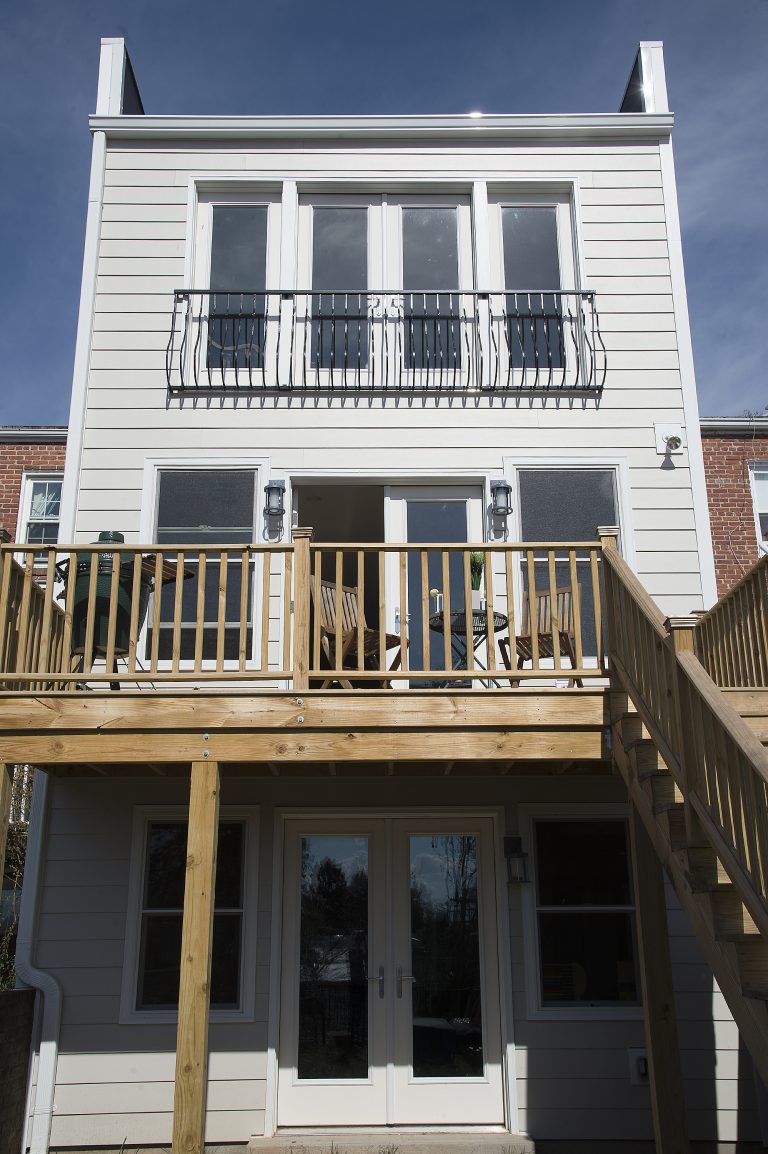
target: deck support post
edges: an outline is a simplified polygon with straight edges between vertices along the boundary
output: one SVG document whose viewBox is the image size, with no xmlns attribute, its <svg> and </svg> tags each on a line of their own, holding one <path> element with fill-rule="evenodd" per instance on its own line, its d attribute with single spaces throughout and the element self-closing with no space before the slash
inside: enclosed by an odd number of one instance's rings
<svg viewBox="0 0 768 1154">
<path fill-rule="evenodd" d="M 13 773 L 14 767 L 0 762 L 0 883 L 4 874 L 4 868 L 11 809 L 13 782 Z"/>
<path fill-rule="evenodd" d="M 181 955 L 172 1145 L 173 1154 L 202 1154 L 204 1146 L 207 1080 L 211 961 L 220 789 L 218 763 L 211 761 L 192 762 Z"/>
<path fill-rule="evenodd" d="M 662 867 L 636 807 L 630 804 L 630 830 L 637 923 L 638 948 L 655 1142 L 656 1154 L 689 1154 L 677 1031 Z"/>
<path fill-rule="evenodd" d="M 293 687 L 295 691 L 304 691 L 309 688 L 310 642 L 310 587 L 311 577 L 310 544 L 314 529 L 306 527 L 294 527 L 292 535 L 294 546 L 294 634 L 293 657 Z"/>
<path fill-rule="evenodd" d="M 689 845 L 701 844 L 704 836 L 698 819 L 691 804 L 690 791 L 697 791 L 700 784 L 700 773 L 696 758 L 696 742 L 692 728 L 693 720 L 690 705 L 689 688 L 684 674 L 676 658 L 682 652 L 695 652 L 695 636 L 696 616 L 668 617 L 665 622 L 675 657 L 674 695 L 679 747 L 679 761 L 683 777 L 681 788 L 683 794 L 686 841 Z"/>
</svg>

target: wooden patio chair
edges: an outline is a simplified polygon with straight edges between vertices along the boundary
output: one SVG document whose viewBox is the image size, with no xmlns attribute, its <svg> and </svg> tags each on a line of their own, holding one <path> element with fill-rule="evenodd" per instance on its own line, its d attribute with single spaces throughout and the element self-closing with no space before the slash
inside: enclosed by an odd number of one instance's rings
<svg viewBox="0 0 768 1154">
<path fill-rule="evenodd" d="M 358 669 L 358 623 L 362 629 L 363 649 L 363 669 L 378 670 L 380 666 L 380 630 L 367 627 L 363 610 L 359 604 L 357 587 L 341 586 L 341 643 L 339 659 L 340 666 L 352 674 Z M 323 580 L 320 584 L 320 602 L 318 606 L 314 580 L 311 585 L 311 593 L 314 610 L 320 617 L 320 642 L 325 659 L 332 670 L 336 664 L 336 640 L 339 630 L 337 619 L 336 582 Z M 388 673 L 400 668 L 402 656 L 400 636 L 385 633 L 385 653 L 397 649 L 392 662 L 387 668 Z M 335 683 L 346 689 L 353 689 L 350 679 L 335 675 L 325 680 L 320 688 L 325 689 Z M 391 678 L 382 675 L 381 686 L 391 688 Z"/>
<path fill-rule="evenodd" d="M 554 618 L 555 633 L 558 639 L 560 659 L 567 658 L 573 670 L 577 667 L 575 648 L 575 626 L 578 592 L 568 586 L 555 589 L 556 600 Z M 538 646 L 538 660 L 554 659 L 552 600 L 550 590 L 546 588 L 534 591 L 534 625 Z M 523 591 L 521 632 L 515 637 L 516 663 L 518 669 L 522 669 L 526 662 L 533 662 L 534 652 L 533 631 L 531 623 L 530 602 L 528 591 Z M 499 639 L 499 647 L 506 669 L 513 671 L 509 637 Z M 568 686 L 582 686 L 582 679 L 571 677 Z M 517 688 L 520 683 L 520 679 L 510 678 L 510 685 Z"/>
</svg>

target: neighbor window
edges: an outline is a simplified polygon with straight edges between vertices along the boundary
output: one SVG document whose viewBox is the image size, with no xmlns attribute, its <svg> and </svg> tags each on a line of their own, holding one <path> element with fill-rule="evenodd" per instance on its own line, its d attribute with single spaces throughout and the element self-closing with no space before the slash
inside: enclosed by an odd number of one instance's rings
<svg viewBox="0 0 768 1154">
<path fill-rule="evenodd" d="M 762 462 L 750 467 L 751 484 L 756 531 L 758 545 L 762 551 L 768 550 L 768 463 Z"/>
<path fill-rule="evenodd" d="M 62 484 L 61 474 L 26 475 L 20 522 L 20 539 L 30 544 L 44 546 L 56 544 L 58 540 Z"/>
<path fill-rule="evenodd" d="M 167 546 L 166 559 L 175 563 L 177 546 L 182 544 L 206 546 L 246 545 L 254 541 L 255 501 L 255 471 L 251 469 L 170 469 L 160 471 L 156 537 L 158 545 Z M 202 658 L 216 659 L 222 578 L 221 554 L 217 551 L 206 553 L 204 574 L 200 567 L 199 550 L 189 550 L 184 555 L 185 578 L 182 584 L 180 659 L 191 660 L 195 655 L 198 591 L 202 584 L 203 618 Z M 235 660 L 239 657 L 241 602 L 243 571 L 239 550 L 228 554 L 224 603 L 224 659 Z M 162 593 L 158 653 L 161 661 L 172 657 L 175 581 L 164 585 Z M 246 607 L 246 647 L 249 654 L 252 647 L 253 615 L 252 577 L 254 562 L 250 560 L 247 568 L 248 584 Z M 148 632 L 147 651 L 151 652 L 152 628 Z"/>
<path fill-rule="evenodd" d="M 187 821 L 170 820 L 151 820 L 147 823 L 141 901 L 138 972 L 135 1010 L 170 1010 L 178 1006 L 182 926 L 187 847 Z M 216 873 L 211 982 L 211 1007 L 215 1009 L 238 1009 L 241 1001 L 241 962 L 243 938 L 245 836 L 245 822 L 222 820 L 219 827 Z"/>
<path fill-rule="evenodd" d="M 635 917 L 625 820 L 535 820 L 534 824 L 536 908 L 541 1006 L 604 1006 L 639 1003 L 635 940 Z"/>
</svg>

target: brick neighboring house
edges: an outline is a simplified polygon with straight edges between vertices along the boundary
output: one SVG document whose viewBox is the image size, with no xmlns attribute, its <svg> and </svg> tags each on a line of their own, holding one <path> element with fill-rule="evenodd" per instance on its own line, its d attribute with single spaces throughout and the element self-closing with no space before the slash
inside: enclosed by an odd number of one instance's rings
<svg viewBox="0 0 768 1154">
<path fill-rule="evenodd" d="M 718 596 L 722 595 L 748 571 L 767 547 L 768 529 L 768 416 L 753 417 L 710 417 L 701 419 L 701 433 L 714 553 Z"/>
<path fill-rule="evenodd" d="M 37 539 L 47 542 L 56 538 L 52 536 L 54 523 L 58 524 L 58 499 L 64 466 L 67 434 L 67 426 L 0 426 L 0 529 L 6 529 L 10 539 L 27 539 L 30 521 L 34 522 L 33 532 L 37 533 Z M 37 493 L 36 509 L 31 508 Z M 48 485 L 47 491 L 42 490 L 43 483 Z"/>
</svg>

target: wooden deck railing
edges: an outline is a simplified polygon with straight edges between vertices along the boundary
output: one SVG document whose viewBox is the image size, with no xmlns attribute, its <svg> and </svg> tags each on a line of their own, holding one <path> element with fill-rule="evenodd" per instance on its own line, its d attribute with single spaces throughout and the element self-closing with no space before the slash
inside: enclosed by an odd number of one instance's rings
<svg viewBox="0 0 768 1154">
<path fill-rule="evenodd" d="M 761 932 L 768 933 L 768 755 L 755 735 L 718 689 L 691 648 L 676 647 L 661 614 L 610 540 L 603 538 L 603 556 L 608 665 L 634 703 L 643 722 L 660 751 L 682 795 L 689 830 L 695 822 L 711 844 Z"/>
<path fill-rule="evenodd" d="M 579 683 L 604 677 L 602 609 L 599 573 L 600 548 L 595 542 L 371 544 L 311 544 L 311 531 L 295 529 L 293 542 L 283 544 L 169 545 L 86 544 L 35 550 L 17 545 L 2 545 L 0 587 L 0 687 L 22 690 L 72 690 L 79 684 L 161 688 L 188 683 L 206 685 L 261 683 L 263 688 L 370 688 L 412 684 L 434 688 L 507 688 L 534 681 Z"/>
<path fill-rule="evenodd" d="M 704 667 L 719 687 L 768 688 L 768 557 L 762 557 L 748 573 L 718 601 L 716 605 L 700 618 L 696 628 L 696 651 Z"/>
</svg>

